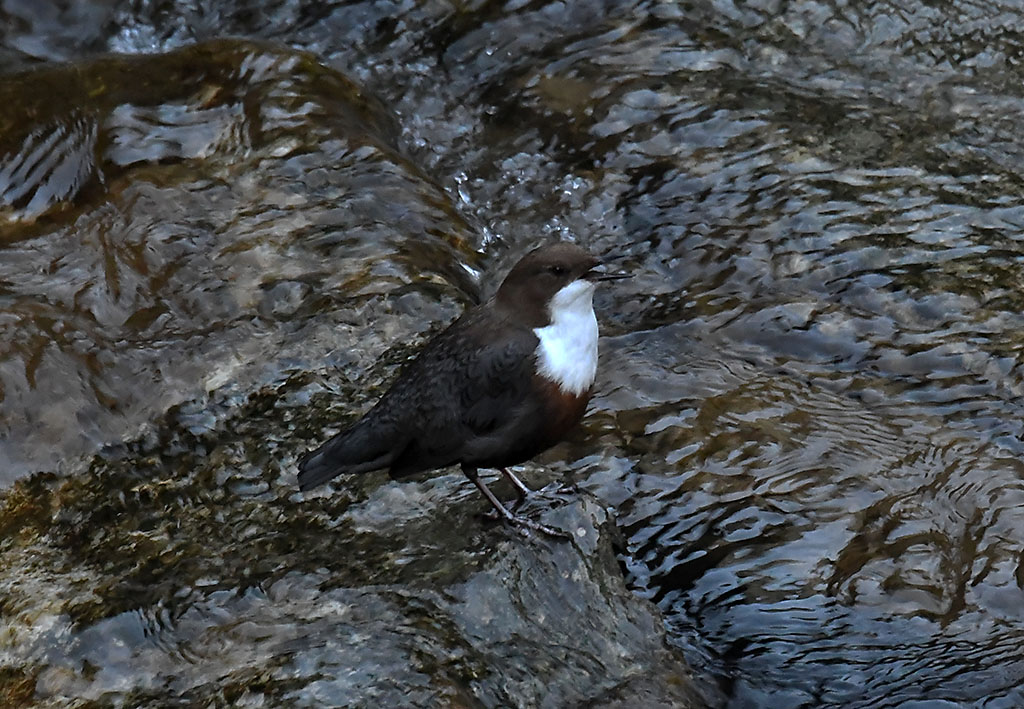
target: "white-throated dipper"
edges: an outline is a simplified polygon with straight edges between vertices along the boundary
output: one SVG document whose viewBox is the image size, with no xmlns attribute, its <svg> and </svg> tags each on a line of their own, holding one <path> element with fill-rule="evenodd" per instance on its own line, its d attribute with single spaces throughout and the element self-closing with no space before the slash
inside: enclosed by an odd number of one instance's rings
<svg viewBox="0 0 1024 709">
<path fill-rule="evenodd" d="M 491 300 L 472 308 L 431 341 L 404 370 L 376 405 L 360 420 L 299 460 L 298 486 L 304 491 L 345 473 L 360 473 L 386 468 L 394 479 L 457 464 L 506 521 L 553 534 L 561 534 L 510 512 L 478 476 L 478 468 L 496 468 L 513 483 L 521 500 L 529 491 L 506 467 L 524 462 L 562 440 L 584 415 L 596 374 L 598 329 L 592 302 L 596 281 L 626 277 L 598 271 L 599 261 L 575 244 L 557 243 L 533 250 L 513 267 Z"/>
</svg>

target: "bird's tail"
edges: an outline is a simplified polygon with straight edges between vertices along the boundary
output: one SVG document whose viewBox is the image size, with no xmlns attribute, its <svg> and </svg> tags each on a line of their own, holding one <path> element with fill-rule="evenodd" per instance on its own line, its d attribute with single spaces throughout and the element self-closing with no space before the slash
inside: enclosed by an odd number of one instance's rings
<svg viewBox="0 0 1024 709">
<path fill-rule="evenodd" d="M 325 454 L 324 446 L 307 454 L 299 461 L 298 484 L 300 490 L 305 491 L 324 483 L 344 472 L 344 468 L 330 462 Z"/>
<path fill-rule="evenodd" d="M 391 436 L 371 434 L 370 427 L 357 426 L 334 437 L 315 450 L 306 454 L 299 460 L 298 485 L 301 491 L 305 491 L 324 483 L 344 473 L 354 474 L 388 467 L 395 458 L 397 447 L 389 444 Z"/>
</svg>

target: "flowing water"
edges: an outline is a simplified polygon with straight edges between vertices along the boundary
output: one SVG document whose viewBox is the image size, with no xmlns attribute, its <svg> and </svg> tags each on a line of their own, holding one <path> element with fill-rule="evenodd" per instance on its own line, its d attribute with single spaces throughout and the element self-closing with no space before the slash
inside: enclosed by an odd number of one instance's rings
<svg viewBox="0 0 1024 709">
<path fill-rule="evenodd" d="M 580 431 L 527 472 L 535 484 L 570 478 L 615 511 L 628 586 L 660 608 L 669 639 L 708 688 L 707 701 L 735 707 L 1024 707 L 1024 62 L 1023 9 L 1009 2 L 506 2 L 160 2 L 0 3 L 0 589 L 0 699 L 184 702 L 229 675 L 248 690 L 218 695 L 226 704 L 263 694 L 293 703 L 332 701 L 295 649 L 295 637 L 323 637 L 334 609 L 371 638 L 374 672 L 393 672 L 413 705 L 527 702 L 528 688 L 434 695 L 419 675 L 396 670 L 388 627 L 371 625 L 403 600 L 364 595 L 381 577 L 366 566 L 394 564 L 395 579 L 447 573 L 418 564 L 429 544 L 406 531 L 386 553 L 371 544 L 347 559 L 323 539 L 344 530 L 428 524 L 431 510 L 455 498 L 476 502 L 457 474 L 402 484 L 364 477 L 334 498 L 294 494 L 294 458 L 370 403 L 418 343 L 495 286 L 496 274 L 543 239 L 571 238 L 636 275 L 599 292 L 596 303 L 604 337 L 596 398 Z M 464 605 L 431 596 L 415 617 L 426 627 L 444 612 L 457 637 L 477 638 Z M 276 600 L 328 587 L 330 609 L 275 616 Z M 469 566 L 480 561 L 453 530 L 435 531 Z M 215 664 L 189 685 L 169 668 Z M 443 664 L 452 647 L 417 646 L 418 656 Z M 495 661 L 468 640 L 458 656 Z M 487 672 L 466 660 L 457 685 Z M 375 686 L 369 672 L 335 692 Z M 269 663 L 278 675 L 231 675 Z M 274 637 L 246 655 L 240 644 Z M 589 649 L 599 666 L 615 653 Z"/>
</svg>

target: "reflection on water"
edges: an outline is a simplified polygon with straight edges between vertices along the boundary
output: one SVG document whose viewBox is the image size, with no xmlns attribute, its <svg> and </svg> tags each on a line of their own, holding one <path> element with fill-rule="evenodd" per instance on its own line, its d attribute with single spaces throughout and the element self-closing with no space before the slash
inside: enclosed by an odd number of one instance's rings
<svg viewBox="0 0 1024 709">
<path fill-rule="evenodd" d="M 62 498 L 19 484 L 5 502 L 23 548 L 59 559 L 45 581 L 69 594 L 44 608 L 24 601 L 21 631 L 42 639 L 85 583 L 100 587 L 81 616 L 126 629 L 127 669 L 179 628 L 211 606 L 241 622 L 241 606 L 211 601 L 210 570 L 188 560 L 187 542 L 146 532 L 172 500 L 193 511 L 209 504 L 242 530 L 256 500 L 270 517 L 310 524 L 290 500 L 291 460 L 327 426 L 359 410 L 425 331 L 446 321 L 479 290 L 471 276 L 507 262 L 543 237 L 570 237 L 617 259 L 637 277 L 597 298 L 606 337 L 599 395 L 582 432 L 546 460 L 614 507 L 626 539 L 623 558 L 634 588 L 662 608 L 671 637 L 696 669 L 719 683 L 732 706 L 897 706 L 913 700 L 1007 708 L 1022 705 L 1024 619 L 1024 359 L 1024 262 L 1020 69 L 1019 8 L 1009 4 L 862 3 L 526 4 L 478 10 L 351 3 L 336 7 L 290 0 L 261 3 L 259 16 L 226 0 L 185 11 L 165 2 L 104 11 L 103 49 L 149 54 L 225 34 L 280 41 L 292 48 L 215 43 L 164 58 L 83 60 L 76 69 L 46 67 L 5 82 L 0 141 L 0 421 L 5 482 L 38 470 L 83 471 L 113 486 L 136 484 L 153 496 L 129 502 L 79 472 Z M 158 587 L 131 603 L 123 567 L 101 554 L 86 558 L 72 541 L 33 542 L 65 505 L 96 525 L 106 504 L 114 518 L 128 504 L 144 528 L 112 531 L 107 552 L 168 560 Z M 47 19 L 28 15 L 3 31 L 4 61 L 15 67 L 93 52 L 93 45 L 46 33 Z M 271 580 L 302 563 L 283 545 L 222 550 L 235 574 Z M 76 100 L 48 107 L 31 86 L 78 85 Z M 152 462 L 101 476 L 117 455 Z M 81 38 L 96 37 L 95 16 L 80 9 Z M 370 494 L 381 482 L 358 481 L 353 496 Z M 269 411 L 246 430 L 243 413 Z M 27 667 L 46 662 L 3 650 Z"/>
<path fill-rule="evenodd" d="M 1019 665 L 1008 648 L 1022 637 L 1015 627 L 1021 600 L 1020 553 L 1013 540 L 1022 522 L 1021 462 L 992 444 L 952 432 L 941 437 L 901 405 L 859 404 L 832 388 L 794 380 L 743 362 L 686 361 L 670 387 L 643 377 L 643 364 L 634 338 L 622 351 L 630 392 L 611 391 L 608 404 L 643 401 L 646 416 L 615 417 L 618 456 L 628 456 L 630 471 L 612 480 L 605 476 L 606 460 L 580 460 L 578 469 L 598 492 L 626 485 L 630 495 L 618 505 L 619 521 L 630 537 L 628 565 L 639 590 L 666 610 L 680 642 L 701 648 L 704 667 L 722 674 L 738 704 L 843 703 L 872 706 L 937 695 L 958 701 L 1017 689 L 1002 673 Z M 675 337 L 654 347 L 677 347 Z"/>
</svg>

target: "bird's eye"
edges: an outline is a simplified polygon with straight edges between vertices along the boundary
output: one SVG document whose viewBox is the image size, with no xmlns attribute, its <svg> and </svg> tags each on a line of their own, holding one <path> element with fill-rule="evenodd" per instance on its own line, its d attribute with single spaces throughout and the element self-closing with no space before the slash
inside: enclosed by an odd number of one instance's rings
<svg viewBox="0 0 1024 709">
<path fill-rule="evenodd" d="M 557 276 L 563 276 L 567 273 L 567 269 L 563 266 L 559 265 L 555 265 L 550 267 L 550 272 Z"/>
</svg>

